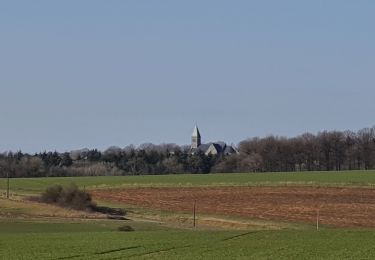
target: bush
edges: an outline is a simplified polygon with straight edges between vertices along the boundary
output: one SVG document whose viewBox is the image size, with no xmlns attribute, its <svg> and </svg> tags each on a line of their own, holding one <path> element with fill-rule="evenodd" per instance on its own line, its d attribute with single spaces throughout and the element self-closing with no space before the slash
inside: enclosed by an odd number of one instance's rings
<svg viewBox="0 0 375 260">
<path fill-rule="evenodd" d="M 63 189 L 64 188 L 60 185 L 54 185 L 52 186 L 47 188 L 45 192 L 43 192 L 41 198 L 43 202 L 50 203 L 56 203 L 60 197 Z"/>
<path fill-rule="evenodd" d="M 123 226 L 118 227 L 118 230 L 124 232 L 130 232 L 135 230 L 130 226 L 128 225 L 123 225 Z"/>
<path fill-rule="evenodd" d="M 92 209 L 95 205 L 91 198 L 90 194 L 86 192 L 81 190 L 80 190 L 76 185 L 72 184 L 63 188 L 61 185 L 55 185 L 47 188 L 45 192 L 44 191 L 40 199 L 44 202 L 49 203 L 55 203 L 63 207 L 71 208 L 79 210 L 85 210 Z"/>
</svg>

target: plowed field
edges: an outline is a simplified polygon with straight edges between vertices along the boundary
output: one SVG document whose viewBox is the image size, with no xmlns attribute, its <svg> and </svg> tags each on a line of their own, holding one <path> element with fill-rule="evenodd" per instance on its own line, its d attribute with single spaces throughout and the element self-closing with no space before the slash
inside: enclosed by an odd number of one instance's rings
<svg viewBox="0 0 375 260">
<path fill-rule="evenodd" d="M 344 227 L 375 227 L 375 189 L 363 188 L 296 187 L 200 187 L 178 188 L 136 188 L 105 190 L 97 190 L 92 192 L 93 198 L 99 200 L 118 202 L 148 208 L 167 210 L 178 212 L 192 212 L 195 199 L 198 213 L 232 216 L 237 216 L 269 220 L 279 220 L 315 223 L 318 209 L 321 224 Z"/>
</svg>

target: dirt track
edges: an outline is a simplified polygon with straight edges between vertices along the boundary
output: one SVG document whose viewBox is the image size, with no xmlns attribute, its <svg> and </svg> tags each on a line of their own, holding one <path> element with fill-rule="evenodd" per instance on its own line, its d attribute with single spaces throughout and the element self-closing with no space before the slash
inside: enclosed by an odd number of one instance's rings
<svg viewBox="0 0 375 260">
<path fill-rule="evenodd" d="M 106 190 L 100 190 L 92 192 L 93 198 L 108 201 L 113 201 L 150 208 L 184 212 L 191 212 L 196 199 L 198 213 L 239 216 L 270 220 L 279 220 L 296 221 L 308 223 L 315 223 L 318 208 L 320 211 L 320 222 L 327 225 L 353 227 L 375 227 L 375 189 L 361 188 L 338 188 L 316 187 L 201 187 L 197 188 L 137 188 Z"/>
</svg>

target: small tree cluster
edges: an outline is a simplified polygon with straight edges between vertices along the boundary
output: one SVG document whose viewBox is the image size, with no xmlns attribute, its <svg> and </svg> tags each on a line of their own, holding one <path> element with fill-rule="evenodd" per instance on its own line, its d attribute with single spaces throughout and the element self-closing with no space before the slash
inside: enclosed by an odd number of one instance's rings
<svg viewBox="0 0 375 260">
<path fill-rule="evenodd" d="M 321 170 L 330 171 L 371 169 L 375 169 L 375 127 L 373 128 L 366 128 L 357 132 L 347 131 L 342 132 L 338 131 L 324 131 L 315 135 L 307 133 L 293 138 L 288 138 L 271 136 L 264 138 L 254 138 L 243 141 L 239 144 L 240 155 L 229 158 L 221 165 L 234 171 L 308 171 Z"/>
<path fill-rule="evenodd" d="M 42 202 L 56 204 L 60 206 L 80 210 L 91 210 L 95 205 L 92 200 L 90 194 L 86 192 L 81 190 L 80 190 L 76 185 L 72 184 L 64 187 L 60 185 L 54 185 L 48 188 L 42 193 L 41 198 Z"/>
</svg>

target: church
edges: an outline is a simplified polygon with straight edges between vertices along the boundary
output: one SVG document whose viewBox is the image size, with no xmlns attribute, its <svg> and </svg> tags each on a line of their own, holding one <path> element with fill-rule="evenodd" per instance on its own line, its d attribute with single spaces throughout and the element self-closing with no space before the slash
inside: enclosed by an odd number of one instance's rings
<svg viewBox="0 0 375 260">
<path fill-rule="evenodd" d="M 203 152 L 206 155 L 228 155 L 238 153 L 238 152 L 233 146 L 229 145 L 228 145 L 224 142 L 213 142 L 205 144 L 201 144 L 201 135 L 197 126 L 196 124 L 195 126 L 192 135 L 192 139 L 190 152 L 193 154 L 199 151 Z"/>
</svg>

